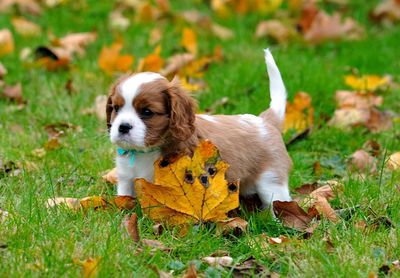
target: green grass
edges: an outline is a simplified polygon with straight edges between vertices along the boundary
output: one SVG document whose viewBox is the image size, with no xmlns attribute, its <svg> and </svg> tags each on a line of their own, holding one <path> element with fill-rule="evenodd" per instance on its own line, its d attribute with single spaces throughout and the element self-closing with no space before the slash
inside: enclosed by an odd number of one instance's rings
<svg viewBox="0 0 400 278">
<path fill-rule="evenodd" d="M 124 213 L 113 210 L 80 212 L 76 213 L 63 208 L 47 209 L 44 202 L 53 196 L 82 197 L 93 195 L 111 196 L 116 190 L 100 179 L 101 173 L 113 167 L 114 150 L 108 139 L 105 123 L 92 116 L 81 116 L 81 110 L 92 106 L 97 95 L 106 94 L 114 78 L 106 75 L 98 68 L 97 59 L 102 47 L 111 43 L 118 35 L 108 29 L 107 20 L 113 2 L 88 0 L 49 9 L 40 17 L 27 16 L 43 28 L 43 34 L 37 38 L 27 39 L 15 34 L 16 50 L 13 54 L 0 59 L 9 72 L 5 79 L 6 83 L 22 82 L 25 97 L 28 102 L 24 109 L 18 110 L 14 104 L 0 98 L 0 158 L 4 161 L 30 161 L 38 165 L 36 170 L 25 171 L 17 177 L 0 177 L 0 208 L 10 213 L 8 220 L 0 224 L 0 243 L 7 245 L 0 249 L 0 277 L 55 276 L 73 277 L 80 274 L 81 268 L 73 263 L 73 258 L 101 257 L 99 272 L 101 277 L 157 276 L 150 266 L 166 271 L 173 269 L 176 275 L 182 273 L 190 261 L 199 260 L 217 250 L 226 250 L 238 263 L 252 255 L 270 270 L 285 276 L 302 277 L 366 277 L 371 272 L 377 273 L 381 265 L 400 258 L 399 230 L 400 220 L 399 174 L 384 171 L 382 176 L 370 176 L 364 181 L 344 180 L 344 193 L 332 203 L 336 209 L 358 206 L 352 218 L 344 219 L 336 225 L 324 220 L 310 239 L 295 241 L 300 235 L 285 228 L 266 212 L 245 215 L 249 223 L 249 232 L 236 238 L 224 238 L 215 236 L 215 226 L 193 227 L 185 237 L 178 237 L 174 231 L 166 231 L 159 238 L 153 235 L 151 221 L 142 217 L 139 221 L 141 236 L 145 238 L 157 238 L 173 249 L 171 253 L 157 252 L 153 254 L 147 251 L 137 254 L 137 248 L 120 228 Z M 202 33 L 199 48 L 200 54 L 209 54 L 217 44 L 222 46 L 226 59 L 223 63 L 212 64 L 205 77 L 209 88 L 198 96 L 200 108 L 204 109 L 223 96 L 229 96 L 229 105 L 218 109 L 218 114 L 259 113 L 268 106 L 268 81 L 266 77 L 262 49 L 270 45 L 284 79 L 291 99 L 296 91 L 306 91 L 312 96 L 316 114 L 316 121 L 322 123 L 309 137 L 290 146 L 289 151 L 294 163 L 289 185 L 292 189 L 317 179 L 312 170 L 314 161 L 320 161 L 325 170 L 322 179 L 327 180 L 336 176 L 350 154 L 361 147 L 367 139 L 377 140 L 388 154 L 400 150 L 398 122 L 391 131 L 372 134 L 361 128 L 346 132 L 329 127 L 319 117 L 323 115 L 332 115 L 335 108 L 334 91 L 346 88 L 342 79 L 349 67 L 356 68 L 363 74 L 391 74 L 398 81 L 400 77 L 399 43 L 400 28 L 382 29 L 372 25 L 368 20 L 368 11 L 380 1 L 353 0 L 345 12 L 366 26 L 366 38 L 356 42 L 327 43 L 321 46 L 306 46 L 299 42 L 290 43 L 286 46 L 273 45 L 267 40 L 255 41 L 253 36 L 256 25 L 263 18 L 258 15 L 235 16 L 229 19 L 216 19 L 219 23 L 235 30 L 236 38 L 229 41 L 222 41 Z M 85 56 L 74 60 L 72 70 L 65 72 L 48 72 L 42 69 L 29 67 L 19 60 L 18 53 L 25 47 L 35 47 L 48 44 L 46 33 L 50 32 L 59 37 L 71 32 L 91 31 L 96 29 L 99 35 L 97 41 L 89 46 Z M 124 53 L 132 53 L 138 59 L 154 51 L 147 44 L 149 32 L 158 23 L 132 24 L 127 31 L 120 34 L 124 40 Z M 62 139 L 63 147 L 49 152 L 41 159 L 32 155 L 32 151 L 43 146 L 47 140 L 44 125 L 63 121 L 82 126 L 82 132 L 70 132 Z M 168 21 L 162 44 L 162 56 L 166 58 L 179 49 L 180 29 Z M 250 243 L 262 232 L 272 236 L 287 235 L 294 240 L 290 243 L 265 250 Z M 388 216 L 395 227 L 389 228 L 383 226 L 363 232 L 354 227 L 354 223 L 363 219 L 371 220 L 371 209 L 379 216 Z M 400 90 L 384 93 L 385 102 L 383 108 L 400 112 Z M 174 11 L 195 8 L 213 14 L 200 0 L 191 5 L 186 1 L 172 1 Z M 213 269 L 201 264 L 200 271 L 212 277 L 229 276 L 230 270 Z M 0 15 L 0 27 L 11 28 L 11 15 Z M 63 88 L 68 79 L 72 80 L 75 91 L 72 95 Z M 334 246 L 332 253 L 327 249 L 323 237 L 329 237 Z M 16 123 L 24 128 L 24 132 L 12 131 Z"/>
</svg>

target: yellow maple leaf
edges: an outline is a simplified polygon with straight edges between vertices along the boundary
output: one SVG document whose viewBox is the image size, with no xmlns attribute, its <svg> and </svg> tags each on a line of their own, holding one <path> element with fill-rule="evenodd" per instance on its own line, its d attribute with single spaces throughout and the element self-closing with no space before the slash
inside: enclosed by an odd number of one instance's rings
<svg viewBox="0 0 400 278">
<path fill-rule="evenodd" d="M 285 133 L 293 128 L 297 133 L 302 133 L 307 129 L 312 127 L 314 119 L 314 108 L 312 107 L 311 98 L 306 92 L 300 92 L 295 95 L 293 103 L 287 103 L 286 108 L 286 113 L 283 131 Z"/>
<path fill-rule="evenodd" d="M 380 77 L 382 76 L 372 75 L 364 75 L 360 77 L 357 77 L 353 75 L 346 75 L 345 78 L 345 83 L 352 88 L 359 91 L 366 91 L 370 92 L 372 91 L 376 91 L 376 90 L 389 85 L 391 80 L 390 77 L 386 76 Z"/>
<path fill-rule="evenodd" d="M 134 57 L 131 55 L 120 55 L 120 52 L 123 46 L 122 42 L 115 42 L 109 47 L 103 47 L 99 56 L 98 62 L 99 66 L 102 70 L 108 74 L 111 74 L 117 71 L 124 72 L 130 70 L 134 60 Z"/>
<path fill-rule="evenodd" d="M 186 155 L 168 159 L 160 158 L 155 164 L 154 184 L 149 182 L 144 179 L 137 179 L 135 182 L 135 187 L 140 204 L 145 214 L 155 221 L 159 221 L 174 225 L 190 222 L 196 222 L 217 221 L 227 219 L 226 213 L 239 206 L 239 182 L 230 183 L 225 180 L 225 173 L 229 165 L 220 158 L 217 148 L 209 141 L 202 141 L 197 147 L 192 158 Z"/>
<path fill-rule="evenodd" d="M 181 43 L 184 48 L 189 52 L 195 55 L 197 54 L 197 36 L 193 29 L 189 28 L 184 28 L 182 32 L 182 38 Z"/>
</svg>

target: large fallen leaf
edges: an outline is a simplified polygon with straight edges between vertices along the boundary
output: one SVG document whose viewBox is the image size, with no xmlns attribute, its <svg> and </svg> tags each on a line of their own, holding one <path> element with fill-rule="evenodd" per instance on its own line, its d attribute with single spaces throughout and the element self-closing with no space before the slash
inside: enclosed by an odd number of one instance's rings
<svg viewBox="0 0 400 278">
<path fill-rule="evenodd" d="M 197 53 L 197 36 L 193 29 L 188 28 L 184 28 L 182 32 L 182 36 L 181 43 L 184 48 L 190 53 L 194 55 L 198 54 Z"/>
<path fill-rule="evenodd" d="M 279 201 L 273 201 L 273 209 L 276 216 L 283 221 L 283 224 L 288 227 L 301 231 L 306 231 L 312 221 L 312 217 L 311 217 L 299 206 L 297 202 L 291 201 L 285 201 L 287 202 Z"/>
<path fill-rule="evenodd" d="M 216 148 L 210 141 L 202 141 L 197 147 L 192 158 L 186 155 L 167 159 L 161 158 L 155 162 L 155 167 L 154 184 L 142 179 L 135 180 L 135 186 L 138 198 L 144 213 L 157 222 L 165 222 L 172 225 L 194 222 L 218 221 L 227 219 L 227 212 L 234 209 L 239 206 L 239 182 L 229 183 L 225 180 L 225 173 L 229 166 L 226 162 L 222 161 Z"/>
<path fill-rule="evenodd" d="M 98 276 L 98 267 L 100 260 L 100 258 L 92 258 L 90 257 L 82 261 L 78 259 L 74 258 L 73 260 L 75 264 L 79 265 L 82 267 L 83 277 L 86 278 L 94 278 Z"/>
<path fill-rule="evenodd" d="M 389 156 L 389 158 L 387 162 L 387 167 L 391 170 L 399 170 L 400 168 L 400 152 L 396 152 Z"/>
<path fill-rule="evenodd" d="M 134 59 L 132 55 L 120 55 L 120 51 L 122 50 L 123 44 L 120 42 L 115 42 L 109 47 L 103 47 L 99 56 L 98 61 L 99 66 L 102 70 L 108 74 L 112 74 L 112 73 L 120 71 L 121 72 L 125 72 L 130 70 L 133 63 Z"/>
<path fill-rule="evenodd" d="M 117 196 L 107 199 L 103 197 L 99 196 L 91 196 L 89 197 L 85 197 L 80 199 L 76 198 L 69 198 L 61 197 L 51 198 L 47 200 L 46 205 L 47 208 L 50 208 L 58 206 L 64 206 L 73 210 L 77 210 L 82 209 L 85 211 L 89 209 L 104 209 L 108 207 L 116 207 L 122 210 L 129 210 L 134 208 L 136 204 L 135 199 L 130 196 Z"/>
<path fill-rule="evenodd" d="M 1 29 L 0 32 L 0 57 L 12 53 L 14 50 L 14 40 L 11 32 L 7 29 Z"/>
<path fill-rule="evenodd" d="M 348 75 L 346 76 L 345 77 L 345 83 L 353 89 L 359 91 L 375 91 L 383 87 L 387 87 L 390 83 L 392 79 L 388 76 L 383 76 L 383 77 L 375 75 L 366 75 L 359 77 L 352 75 Z"/>
<path fill-rule="evenodd" d="M 41 28 L 37 24 L 30 21 L 24 18 L 20 17 L 17 17 L 12 19 L 12 23 L 14 27 L 16 32 L 21 35 L 26 37 L 30 37 L 39 36 L 41 33 Z"/>
<path fill-rule="evenodd" d="M 284 125 L 283 129 L 284 133 L 285 133 L 292 129 L 297 133 L 301 133 L 307 130 L 312 128 L 314 120 L 314 108 L 313 108 L 310 95 L 304 92 L 299 92 L 295 95 L 293 103 L 288 102 L 286 106 L 286 113 Z"/>
</svg>

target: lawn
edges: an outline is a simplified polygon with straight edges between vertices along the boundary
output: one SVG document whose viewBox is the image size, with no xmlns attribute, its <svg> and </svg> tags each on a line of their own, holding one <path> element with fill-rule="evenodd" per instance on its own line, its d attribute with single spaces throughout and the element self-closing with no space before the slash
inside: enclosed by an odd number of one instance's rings
<svg viewBox="0 0 400 278">
<path fill-rule="evenodd" d="M 270 47 L 285 82 L 290 101 L 299 90 L 311 95 L 315 113 L 314 129 L 308 136 L 287 146 L 294 165 L 290 177 L 291 190 L 311 181 L 337 179 L 343 183 L 343 192 L 330 203 L 334 209 L 353 209 L 352 217 L 343 217 L 335 224 L 324 218 L 310 238 L 304 240 L 302 234 L 284 226 L 267 211 L 241 214 L 249 223 L 247 232 L 238 236 L 216 236 L 215 225 L 193 226 L 183 237 L 175 230 L 166 230 L 159 236 L 153 234 L 153 221 L 142 216 L 139 205 L 135 210 L 139 217 L 140 237 L 159 240 L 171 248 L 170 252 L 142 250 L 127 236 L 121 224 L 126 213 L 113 209 L 80 211 L 76 212 L 64 207 L 46 208 L 47 199 L 59 196 L 80 198 L 93 195 L 112 196 L 117 190 L 101 179 L 102 174 L 113 167 L 115 149 L 110 143 L 105 122 L 90 114 L 83 114 L 82 110 L 93 107 L 97 95 L 105 95 L 118 74 L 108 75 L 98 67 L 98 57 L 103 47 L 111 45 L 118 37 L 124 42 L 122 53 L 134 55 L 136 64 L 139 59 L 153 52 L 155 46 L 149 46 L 148 40 L 151 30 L 158 25 L 163 27 L 161 57 L 166 58 L 183 51 L 180 44 L 182 27 L 191 24 L 167 19 L 153 22 L 132 22 L 125 31 L 110 31 L 108 18 L 115 1 L 70 0 L 51 8 L 46 8 L 39 17 L 22 11 L 22 15 L 43 28 L 38 36 L 27 38 L 15 33 L 11 22 L 14 15 L 21 15 L 17 9 L 0 14 L 0 29 L 7 28 L 13 31 L 15 51 L 0 58 L 8 72 L 4 79 L 7 84 L 21 83 L 26 104 L 22 106 L 0 97 L 0 162 L 25 163 L 25 169 L 14 176 L 0 172 L 0 209 L 8 212 L 8 217 L 0 223 L 0 277 L 75 277 L 81 275 L 82 269 L 73 259 L 99 258 L 98 275 L 102 277 L 158 277 L 156 269 L 182 275 L 192 260 L 198 265 L 198 272 L 210 277 L 225 277 L 233 274 L 231 267 L 220 268 L 209 266 L 200 259 L 222 249 L 238 264 L 252 256 L 270 272 L 295 277 L 376 277 L 383 265 L 391 266 L 394 276 L 400 276 L 400 271 L 393 270 L 392 262 L 400 258 L 400 173 L 386 170 L 384 163 L 388 155 L 400 150 L 400 127 L 398 119 L 388 131 L 373 133 L 363 126 L 342 131 L 327 124 L 327 118 L 332 117 L 335 110 L 334 92 L 349 87 L 344 84 L 344 76 L 356 68 L 360 74 L 392 75 L 394 81 L 400 81 L 400 25 L 386 28 L 369 21 L 368 14 L 380 1 L 350 0 L 343 13 L 359 22 L 366 29 L 363 38 L 356 41 L 327 42 L 319 45 L 309 45 L 297 39 L 279 45 L 268 39 L 254 39 L 254 32 L 259 21 L 277 16 L 256 13 L 234 14 L 226 19 L 216 16 L 206 1 L 171 1 L 171 10 L 175 12 L 194 9 L 211 16 L 213 20 L 235 32 L 234 38 L 222 40 L 192 26 L 198 33 L 198 56 L 211 54 L 216 46 L 221 46 L 224 57 L 222 62 L 211 63 L 204 75 L 207 87 L 194 94 L 202 112 L 224 96 L 230 98 L 226 105 L 217 107 L 216 114 L 261 113 L 269 104 L 268 84 L 262 49 Z M 68 70 L 49 71 L 19 58 L 21 50 L 50 44 L 49 34 L 59 37 L 76 32 L 94 31 L 98 34 L 97 40 L 87 46 L 85 56 L 74 58 Z M 370 138 L 381 145 L 377 173 L 358 179 L 351 176 L 346 167 L 347 159 Z M 40 155 L 37 150 L 43 148 L 49 138 L 44 126 L 62 122 L 81 127 L 68 131 L 61 139 L 61 146 Z M 400 89 L 395 87 L 381 94 L 385 100 L 381 109 L 400 112 Z M 274 237 L 285 235 L 290 239 L 288 243 L 264 246 L 254 239 L 263 234 Z M 322 165 L 322 176 L 313 170 L 316 160 Z M 319 7 L 331 12 L 337 5 L 326 3 Z M 65 85 L 69 79 L 73 87 L 71 92 Z M 385 225 L 383 219 L 390 219 L 392 225 Z M 359 223 L 366 223 L 366 228 L 359 227 Z M 285 2 L 281 10 L 288 9 Z"/>
</svg>

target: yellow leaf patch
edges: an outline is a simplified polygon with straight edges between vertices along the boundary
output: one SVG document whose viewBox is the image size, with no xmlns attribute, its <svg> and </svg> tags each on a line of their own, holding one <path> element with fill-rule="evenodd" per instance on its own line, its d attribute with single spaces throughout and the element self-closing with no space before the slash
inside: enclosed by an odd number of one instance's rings
<svg viewBox="0 0 400 278">
<path fill-rule="evenodd" d="M 121 72 L 125 72 L 131 69 L 134 60 L 133 56 L 129 55 L 120 55 L 120 51 L 121 51 L 123 46 L 121 42 L 115 42 L 109 47 L 103 47 L 99 56 L 98 62 L 100 69 L 109 74 L 120 71 Z"/>
<path fill-rule="evenodd" d="M 155 171 L 154 184 L 142 179 L 135 180 L 135 187 L 140 204 L 145 214 L 155 221 L 159 221 L 174 225 L 190 222 L 196 223 L 210 221 L 219 221 L 227 218 L 226 213 L 239 206 L 239 182 L 229 183 L 225 180 L 225 173 L 229 165 L 220 158 L 217 148 L 210 141 L 202 141 L 196 149 L 192 158 L 186 155 L 167 159 L 161 157 L 155 164 Z"/>
</svg>

